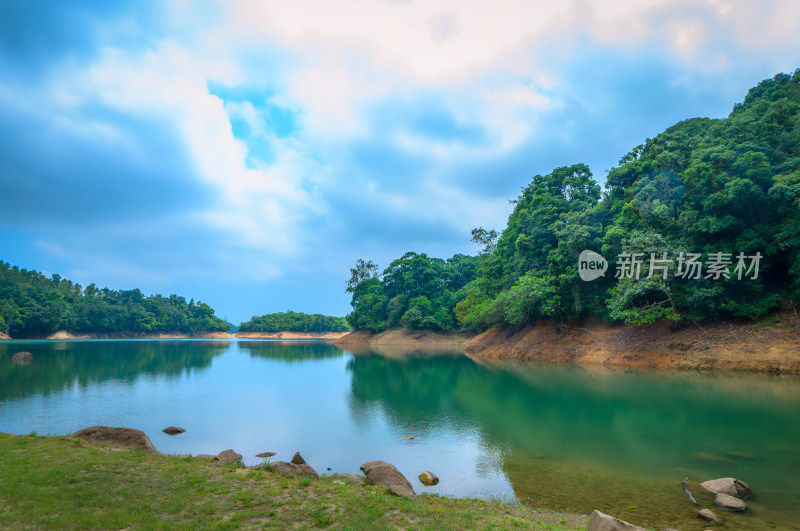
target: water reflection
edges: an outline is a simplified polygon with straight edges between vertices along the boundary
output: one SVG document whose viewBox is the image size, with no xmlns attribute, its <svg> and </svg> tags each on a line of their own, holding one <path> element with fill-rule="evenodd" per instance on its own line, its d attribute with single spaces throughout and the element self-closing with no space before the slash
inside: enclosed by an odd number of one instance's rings
<svg viewBox="0 0 800 531">
<path fill-rule="evenodd" d="M 245 341 L 239 340 L 238 345 L 239 349 L 253 357 L 284 361 L 289 363 L 341 357 L 345 355 L 344 351 L 329 342 L 305 341 L 276 341 L 272 340 L 260 341 Z"/>
<path fill-rule="evenodd" d="M 764 495 L 752 503 L 748 515 L 728 524 L 731 528 L 754 529 L 775 524 L 784 525 L 799 517 L 800 495 L 796 483 L 800 460 L 796 442 L 800 436 L 800 379 L 797 375 L 640 371 L 522 363 L 488 363 L 458 356 L 392 358 L 362 353 L 348 363 L 352 375 L 351 408 L 354 417 L 367 419 L 379 410 L 408 433 L 432 434 L 445 425 L 457 430 L 477 428 L 488 447 L 502 449 L 502 466 L 519 498 L 585 513 L 596 507 L 635 520 L 668 525 L 695 523 L 694 513 L 679 485 L 684 477 L 697 481 L 733 475 L 756 485 Z"/>
<path fill-rule="evenodd" d="M 210 364 L 212 359 L 229 348 L 229 342 L 147 341 L 81 341 L 69 342 L 34 341 L 28 342 L 0 342 L 0 400 L 57 392 L 77 384 L 84 389 L 93 384 L 111 380 L 131 383 L 140 375 L 162 375 L 168 378 L 175 378 L 186 372 L 206 369 Z M 12 355 L 20 350 L 33 353 L 33 360 L 25 365 L 13 364 Z"/>
</svg>

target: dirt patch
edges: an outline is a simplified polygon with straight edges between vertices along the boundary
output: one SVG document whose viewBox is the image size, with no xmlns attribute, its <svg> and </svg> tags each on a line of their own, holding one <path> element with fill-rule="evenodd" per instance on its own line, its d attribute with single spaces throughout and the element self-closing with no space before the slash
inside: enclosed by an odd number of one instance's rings
<svg viewBox="0 0 800 531">
<path fill-rule="evenodd" d="M 401 357 L 413 352 L 423 352 L 427 354 L 444 353 L 450 353 L 461 350 L 463 344 L 474 336 L 470 335 L 420 330 L 392 329 L 377 334 L 369 331 L 360 330 L 348 334 L 334 342 L 337 346 L 345 348 L 355 354 L 370 353 L 375 352 L 388 357 Z"/>
<path fill-rule="evenodd" d="M 515 331 L 504 328 L 492 328 L 462 345 L 465 352 L 478 357 L 498 359 L 515 359 L 627 367 L 765 371 L 800 373 L 800 320 L 792 311 L 770 316 L 756 322 L 720 322 L 701 326 L 689 324 L 676 331 L 670 330 L 670 323 L 660 322 L 648 325 L 626 325 L 612 326 L 595 320 L 564 325 L 551 322 L 541 323 Z"/>
</svg>

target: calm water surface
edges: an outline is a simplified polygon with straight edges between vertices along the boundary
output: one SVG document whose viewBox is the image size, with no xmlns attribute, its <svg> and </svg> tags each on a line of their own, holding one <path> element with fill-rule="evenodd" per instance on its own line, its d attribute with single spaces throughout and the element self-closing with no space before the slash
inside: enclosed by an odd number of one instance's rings
<svg viewBox="0 0 800 531">
<path fill-rule="evenodd" d="M 586 514 L 594 507 L 639 524 L 704 530 L 679 482 L 688 476 L 690 488 L 700 504 L 714 509 L 713 498 L 696 484 L 710 478 L 732 476 L 748 482 L 756 494 L 745 514 L 722 513 L 727 529 L 800 529 L 800 377 L 779 375 L 621 370 L 517 363 L 485 363 L 451 352 L 348 352 L 328 343 L 263 341 L 0 341 L 0 431 L 11 433 L 67 434 L 90 425 L 130 426 L 144 430 L 164 453 L 214 453 L 231 447 L 245 456 L 246 464 L 257 464 L 256 452 L 275 451 L 279 460 L 288 460 L 298 450 L 318 472 L 338 471 L 356 473 L 363 462 L 378 459 L 394 463 L 413 483 L 416 491 L 458 496 L 511 499 Z M 442 480 L 437 487 L 424 488 L 415 477 L 424 470 L 434 471 Z M 11 355 L 21 349 L 32 352 L 35 360 L 26 366 L 12 363 Z M 171 424 L 185 428 L 187 433 L 171 438 L 160 431 Z"/>
</svg>

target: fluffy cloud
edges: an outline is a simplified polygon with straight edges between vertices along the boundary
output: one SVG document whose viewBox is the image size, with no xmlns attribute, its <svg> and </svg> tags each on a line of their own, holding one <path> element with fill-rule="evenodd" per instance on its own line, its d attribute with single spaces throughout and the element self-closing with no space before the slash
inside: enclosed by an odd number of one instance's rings
<svg viewBox="0 0 800 531">
<path fill-rule="evenodd" d="M 457 2 L 453 1 L 407 2 L 398 1 L 176 2 L 165 4 L 7 4 L 0 11 L 0 129 L 1 184 L 0 231 L 8 261 L 118 287 L 140 287 L 147 291 L 179 291 L 227 308 L 231 319 L 244 319 L 255 313 L 288 309 L 344 313 L 348 300 L 337 284 L 356 257 L 375 258 L 382 264 L 410 249 L 442 256 L 475 250 L 468 240 L 472 226 L 503 227 L 512 199 L 532 175 L 577 162 L 588 162 L 599 180 L 623 153 L 676 121 L 696 115 L 723 116 L 758 80 L 795 68 L 800 8 L 796 2 L 689 1 Z"/>
</svg>

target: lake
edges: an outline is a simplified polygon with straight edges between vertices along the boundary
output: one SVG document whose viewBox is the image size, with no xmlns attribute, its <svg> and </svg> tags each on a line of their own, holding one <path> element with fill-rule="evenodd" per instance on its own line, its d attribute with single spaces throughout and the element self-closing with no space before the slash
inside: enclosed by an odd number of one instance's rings
<svg viewBox="0 0 800 531">
<path fill-rule="evenodd" d="M 351 352 L 325 342 L 251 340 L 217 341 L 209 340 L 139 341 L 0 341 L 0 432 L 63 435 L 91 425 L 129 426 L 144 430 L 164 453 L 217 453 L 230 447 L 243 455 L 248 466 L 263 462 L 252 456 L 263 451 L 278 452 L 274 460 L 289 460 L 296 450 L 320 473 L 357 472 L 361 463 L 379 459 L 393 463 L 410 479 L 416 491 L 463 497 L 497 498 L 585 514 L 596 508 L 637 524 L 705 529 L 680 484 L 686 476 L 693 496 L 722 516 L 728 529 L 800 529 L 800 377 L 794 375 L 617 370 L 604 368 L 475 360 L 456 352 Z M 698 486 L 699 481 L 731 476 L 749 483 L 755 493 L 744 514 L 727 514 L 713 506 L 713 497 Z M 436 473 L 442 481 L 434 488 L 423 487 L 416 476 L 425 469 Z M 29 350 L 35 359 L 25 366 L 11 362 L 12 353 Z M 160 431 L 171 424 L 188 430 L 172 438 Z"/>
</svg>

